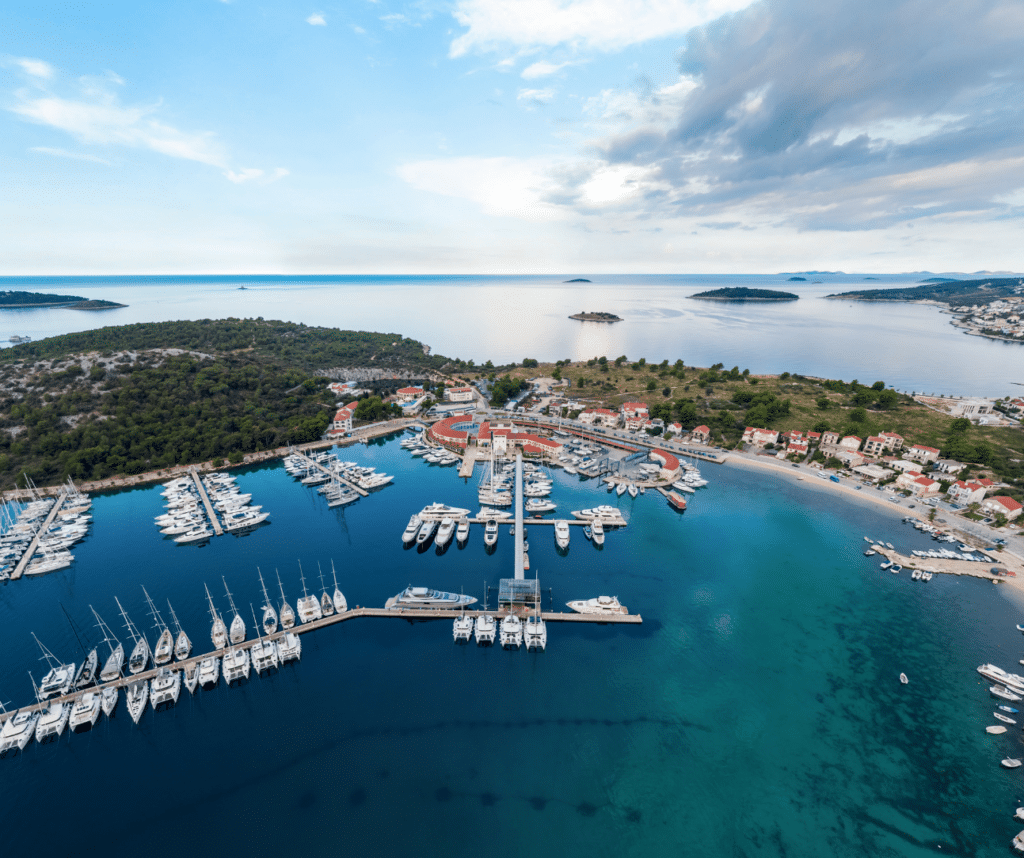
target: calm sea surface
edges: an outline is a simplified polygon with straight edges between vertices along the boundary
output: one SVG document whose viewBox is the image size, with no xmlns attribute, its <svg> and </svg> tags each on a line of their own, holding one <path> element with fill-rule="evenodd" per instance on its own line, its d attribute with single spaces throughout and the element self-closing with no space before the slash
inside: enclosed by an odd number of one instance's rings
<svg viewBox="0 0 1024 858">
<path fill-rule="evenodd" d="M 933 306 L 825 300 L 827 294 L 861 288 L 913 285 L 916 277 L 820 276 L 821 282 L 788 282 L 786 276 L 593 276 L 593 284 L 563 283 L 564 277 L 305 277 L 0 278 L 0 288 L 75 294 L 126 303 L 128 308 L 94 313 L 62 309 L 29 309 L 0 312 L 0 341 L 14 334 L 38 338 L 105 325 L 201 318 L 254 317 L 402 334 L 429 344 L 433 351 L 450 357 L 506 363 L 528 357 L 550 360 L 626 355 L 655 361 L 683 359 L 688 365 L 706 366 L 719 362 L 761 373 L 793 372 L 870 383 L 881 379 L 901 390 L 964 395 L 1019 395 L 1024 378 L 1024 350 L 1020 345 L 967 336 L 948 324 L 950 317 Z M 729 304 L 688 300 L 687 295 L 727 285 L 784 289 L 801 295 L 798 302 Z M 605 310 L 625 318 L 618 324 L 580 323 L 566 317 L 581 310 Z"/>
<path fill-rule="evenodd" d="M 998 738 L 984 734 L 994 706 L 974 666 L 991 660 L 1011 669 L 1022 655 L 1014 608 L 989 584 L 940 576 L 927 585 L 883 572 L 863 554 L 865 533 L 907 549 L 932 544 L 883 508 L 839 501 L 828 492 L 764 474 L 704 465 L 710 483 L 680 517 L 657 494 L 613 500 L 594 484 L 556 472 L 554 496 L 560 512 L 617 501 L 631 522 L 599 551 L 574 530 L 568 556 L 557 555 L 551 527 L 530 526 L 531 562 L 555 603 L 612 593 L 645 621 L 637 628 L 550 624 L 548 650 L 540 655 L 453 645 L 451 624 L 364 618 L 303 636 L 302 662 L 238 687 L 199 692 L 133 726 L 122 699 L 114 720 L 0 763 L 4 855 L 303 855 L 476 856 L 483 852 L 546 856 L 843 856 L 1004 855 L 1019 825 L 1010 818 L 1023 793 L 1019 774 L 1000 770 L 1001 757 L 1022 752 L 1019 727 Z M 95 644 L 89 604 L 117 629 L 116 594 L 137 624 L 151 630 L 140 584 L 163 606 L 171 602 L 197 647 L 210 646 L 204 582 L 226 613 L 223 575 L 253 628 L 249 604 L 260 604 L 257 566 L 276 589 L 276 569 L 292 602 L 300 595 L 299 561 L 311 586 L 333 560 L 349 604 L 377 606 L 410 583 L 482 595 L 512 568 L 512 540 L 503 529 L 496 554 L 488 556 L 476 525 L 465 549 L 403 551 L 399 536 L 410 514 L 435 500 L 476 509 L 474 482 L 409 456 L 392 440 L 342 451 L 341 456 L 397 475 L 394 484 L 337 512 L 275 465 L 239 472 L 239 486 L 272 513 L 272 523 L 245 537 L 223 536 L 202 547 L 180 547 L 160 536 L 152 520 L 162 507 L 158 487 L 96 497 L 92 530 L 68 571 L 0 586 L 0 698 L 24 706 L 32 695 L 26 668 L 42 676 L 31 630 L 60 656 L 82 658 L 61 605 Z"/>
</svg>

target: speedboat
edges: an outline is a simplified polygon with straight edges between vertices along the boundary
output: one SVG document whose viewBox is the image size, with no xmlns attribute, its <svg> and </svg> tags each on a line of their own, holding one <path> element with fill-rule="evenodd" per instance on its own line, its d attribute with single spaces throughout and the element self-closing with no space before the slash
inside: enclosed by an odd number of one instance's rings
<svg viewBox="0 0 1024 858">
<path fill-rule="evenodd" d="M 539 615 L 535 614 L 528 617 L 525 624 L 524 635 L 525 644 L 528 650 L 534 649 L 545 650 L 547 640 L 546 623 Z"/>
<path fill-rule="evenodd" d="M 477 602 L 476 598 L 468 596 L 435 590 L 425 587 L 408 587 L 407 589 L 388 600 L 385 606 L 387 609 L 416 608 L 445 609 L 455 609 L 462 608 Z"/>
<path fill-rule="evenodd" d="M 1006 768 L 1010 769 L 1014 769 L 1019 767 L 1022 765 L 1022 761 L 1018 759 L 1010 758 L 1006 758 L 1001 761 L 1001 765 Z"/>
<path fill-rule="evenodd" d="M 484 539 L 485 546 L 493 546 L 496 544 L 498 537 L 498 525 L 496 520 L 492 518 L 488 520 L 485 526 Z"/>
<path fill-rule="evenodd" d="M 1005 705 L 1000 704 L 997 708 L 1003 712 L 1007 712 L 1013 714 L 1018 714 L 1019 710 L 1013 707 Z"/>
<path fill-rule="evenodd" d="M 413 515 L 402 534 L 402 542 L 406 545 L 412 544 L 415 540 L 422 522 L 418 515 Z"/>
<path fill-rule="evenodd" d="M 440 548 L 445 547 L 451 539 L 455 528 L 455 523 L 453 519 L 447 517 L 442 520 L 438 529 L 435 541 L 436 545 Z"/>
<path fill-rule="evenodd" d="M 587 600 L 568 601 L 567 606 L 574 611 L 585 614 L 628 614 L 628 609 L 620 604 L 617 597 L 601 596 Z"/>
<path fill-rule="evenodd" d="M 570 529 L 567 521 L 563 520 L 555 521 L 554 529 L 554 533 L 556 544 L 562 550 L 568 548 L 570 540 Z"/>
<path fill-rule="evenodd" d="M 994 712 L 993 714 L 996 719 L 1004 722 L 1005 723 L 1014 724 L 1017 722 L 1012 718 L 999 712 Z"/>
<path fill-rule="evenodd" d="M 583 529 L 584 535 L 587 540 L 592 540 L 592 530 L 590 525 L 586 525 Z"/>
<path fill-rule="evenodd" d="M 515 614 L 510 613 L 503 618 L 500 625 L 500 634 L 501 646 L 506 649 L 517 649 L 522 646 L 523 640 L 523 624 L 519 617 Z"/>
</svg>

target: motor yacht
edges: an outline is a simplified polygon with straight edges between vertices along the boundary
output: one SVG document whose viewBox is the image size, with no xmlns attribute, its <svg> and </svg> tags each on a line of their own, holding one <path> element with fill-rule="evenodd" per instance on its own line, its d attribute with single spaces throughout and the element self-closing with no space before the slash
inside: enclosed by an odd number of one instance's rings
<svg viewBox="0 0 1024 858">
<path fill-rule="evenodd" d="M 468 516 L 470 510 L 451 506 L 439 503 L 434 503 L 424 508 L 419 515 L 421 518 L 432 517 L 436 519 L 445 517 L 449 517 L 454 519 Z"/>
<path fill-rule="evenodd" d="M 438 522 L 434 520 L 428 520 L 423 522 L 416 537 L 416 545 L 422 545 L 427 544 L 438 528 Z"/>
<path fill-rule="evenodd" d="M 497 543 L 498 537 L 498 525 L 496 520 L 492 518 L 488 520 L 485 526 L 484 539 L 485 546 L 493 546 Z"/>
<path fill-rule="evenodd" d="M 181 673 L 162 666 L 151 682 L 150 700 L 154 711 L 164 704 L 171 705 L 176 704 L 180 695 L 181 685 Z"/>
<path fill-rule="evenodd" d="M 568 548 L 570 541 L 570 528 L 568 522 L 564 520 L 555 521 L 554 529 L 554 533 L 556 544 L 558 548 L 564 550 Z"/>
<path fill-rule="evenodd" d="M 413 515 L 410 519 L 408 524 L 402 534 L 402 541 L 404 545 L 409 545 L 413 543 L 420 528 L 422 522 L 418 515 Z"/>
<path fill-rule="evenodd" d="M 138 724 L 148 701 L 150 688 L 149 683 L 142 680 L 136 680 L 128 685 L 126 691 L 126 705 L 134 723 Z"/>
<path fill-rule="evenodd" d="M 625 524 L 620 510 L 616 507 L 605 505 L 601 505 L 594 508 L 581 510 L 571 512 L 574 517 L 581 520 L 600 520 L 606 525 L 613 525 L 617 526 Z"/>
<path fill-rule="evenodd" d="M 604 544 L 605 540 L 605 532 L 603 522 L 599 519 L 593 519 L 590 526 L 591 532 L 591 538 L 594 544 L 600 546 Z"/>
<path fill-rule="evenodd" d="M 211 656 L 204 659 L 199 663 L 198 672 L 198 679 L 199 683 L 204 689 L 214 687 L 218 682 L 220 671 L 220 662 L 219 658 Z"/>
<path fill-rule="evenodd" d="M 517 649 L 521 647 L 523 642 L 523 623 L 516 614 L 510 613 L 503 618 L 500 625 L 500 634 L 501 646 L 505 649 Z"/>
<path fill-rule="evenodd" d="M 628 614 L 628 609 L 620 604 L 617 597 L 600 596 L 587 600 L 570 601 L 566 605 L 573 611 L 584 614 Z"/>
<path fill-rule="evenodd" d="M 388 609 L 413 608 L 448 609 L 456 609 L 466 607 L 477 602 L 477 599 L 469 596 L 440 591 L 425 587 L 408 587 L 407 589 L 388 600 L 385 606 Z"/>
<path fill-rule="evenodd" d="M 556 504 L 548 500 L 535 498 L 531 498 L 524 503 L 524 510 L 527 514 L 536 513 L 541 513 L 551 511 L 556 508 Z"/>
<path fill-rule="evenodd" d="M 441 522 L 438 529 L 435 544 L 440 548 L 444 548 L 450 541 L 455 529 L 455 523 L 452 518 L 444 517 Z"/>
<path fill-rule="evenodd" d="M 523 630 L 524 639 L 527 650 L 538 649 L 542 651 L 546 649 L 547 636 L 545 620 L 538 614 L 531 614 L 527 619 Z"/>
</svg>

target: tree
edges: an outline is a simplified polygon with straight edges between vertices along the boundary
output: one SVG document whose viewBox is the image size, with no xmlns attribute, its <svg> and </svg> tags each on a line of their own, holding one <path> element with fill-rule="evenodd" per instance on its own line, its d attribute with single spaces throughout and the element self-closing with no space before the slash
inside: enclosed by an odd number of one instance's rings
<svg viewBox="0 0 1024 858">
<path fill-rule="evenodd" d="M 536 359 L 524 358 L 521 365 L 525 368 L 533 368 L 538 367 L 539 363 Z"/>
<path fill-rule="evenodd" d="M 831 408 L 832 404 L 831 400 L 825 395 L 820 395 L 816 400 L 816 405 L 819 410 L 827 410 Z"/>
<path fill-rule="evenodd" d="M 812 431 L 822 433 L 830 431 L 830 425 L 827 421 L 823 420 L 818 420 L 812 428 Z"/>
<path fill-rule="evenodd" d="M 628 359 L 626 355 L 621 355 L 616 358 L 614 362 L 616 367 L 621 367 Z"/>
<path fill-rule="evenodd" d="M 872 389 L 876 391 L 881 391 L 885 390 L 886 386 L 884 381 L 877 381 L 872 385 Z"/>
<path fill-rule="evenodd" d="M 899 395 L 893 390 L 883 390 L 878 394 L 877 403 L 878 407 L 884 410 L 892 410 L 897 407 L 899 400 Z"/>
<path fill-rule="evenodd" d="M 655 380 L 652 379 L 647 382 L 646 387 L 647 391 L 654 391 L 658 385 Z"/>
<path fill-rule="evenodd" d="M 671 394 L 671 388 L 666 386 L 662 390 L 662 395 L 665 397 L 669 397 Z"/>
<path fill-rule="evenodd" d="M 862 407 L 859 407 L 852 410 L 849 415 L 849 419 L 857 424 L 865 422 L 867 418 L 866 410 Z"/>
</svg>

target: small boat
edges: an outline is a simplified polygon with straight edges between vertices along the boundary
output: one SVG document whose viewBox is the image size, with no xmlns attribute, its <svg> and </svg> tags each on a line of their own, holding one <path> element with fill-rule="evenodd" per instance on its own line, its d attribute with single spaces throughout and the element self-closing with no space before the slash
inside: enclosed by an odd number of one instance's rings
<svg viewBox="0 0 1024 858">
<path fill-rule="evenodd" d="M 893 564 L 890 568 L 891 574 L 898 574 L 902 571 L 903 567 L 899 564 Z"/>
<path fill-rule="evenodd" d="M 158 632 L 158 640 L 153 652 L 153 660 L 155 665 L 164 665 L 172 659 L 174 641 L 171 631 L 163 621 L 147 591 L 143 585 L 144 596 L 150 608 L 151 615 L 154 619 L 156 628 Z"/>
<path fill-rule="evenodd" d="M 886 547 L 890 549 L 890 550 L 894 550 L 894 546 L 890 543 L 885 543 Z"/>
<path fill-rule="evenodd" d="M 880 567 L 883 571 L 889 568 L 893 565 L 893 561 L 887 561 L 880 563 Z"/>
<path fill-rule="evenodd" d="M 905 685 L 909 683 L 909 680 L 906 674 L 901 672 L 899 677 L 901 684 Z"/>
<path fill-rule="evenodd" d="M 1016 720 L 1012 718 L 999 712 L 994 712 L 993 714 L 996 719 L 1009 724 L 1016 724 Z"/>
<path fill-rule="evenodd" d="M 126 623 L 126 627 L 135 643 L 129 659 L 129 672 L 136 675 L 147 668 L 150 657 L 150 650 L 147 640 L 138 631 L 123 609 L 116 597 L 115 599 Z"/>
<path fill-rule="evenodd" d="M 424 521 L 416 537 L 416 545 L 423 545 L 427 543 L 433 536 L 438 526 L 438 522 L 435 520 Z"/>
<path fill-rule="evenodd" d="M 1002 760 L 1001 761 L 1001 765 L 1005 768 L 1010 769 L 1014 769 L 1019 767 L 1022 765 L 1022 761 L 1018 759 L 1012 758 L 1007 758 Z"/>
<path fill-rule="evenodd" d="M 112 717 L 113 713 L 116 708 L 119 697 L 119 691 L 117 687 L 113 686 L 105 686 L 100 693 L 101 701 L 101 707 L 104 713 L 108 718 Z"/>
<path fill-rule="evenodd" d="M 1024 820 L 1024 807 L 1018 807 L 1014 813 L 1014 817 L 1021 820 Z"/>
<path fill-rule="evenodd" d="M 1019 714 L 1019 710 L 1013 707 L 1005 705 L 1000 704 L 997 708 L 1003 712 L 1007 712 L 1013 714 Z"/>
<path fill-rule="evenodd" d="M 985 728 L 987 733 L 994 735 L 999 735 L 1003 734 L 1007 732 L 1007 727 L 1000 725 L 993 725 Z"/>
<path fill-rule="evenodd" d="M 586 525 L 583 530 L 585 538 L 588 540 L 592 540 L 592 531 L 590 526 Z"/>
<path fill-rule="evenodd" d="M 671 506 L 680 511 L 685 511 L 687 507 L 687 501 L 681 496 L 674 492 L 667 492 L 666 498 Z"/>
<path fill-rule="evenodd" d="M 1016 851 L 1024 852 L 1024 831 L 1020 831 L 1012 840 L 1011 844 Z M 1024 818 L 1024 817 L 1017 817 L 1020 818 Z"/>
<path fill-rule="evenodd" d="M 869 549 L 864 552 L 864 556 L 873 556 L 876 554 L 875 550 L 871 549 Z"/>
</svg>

